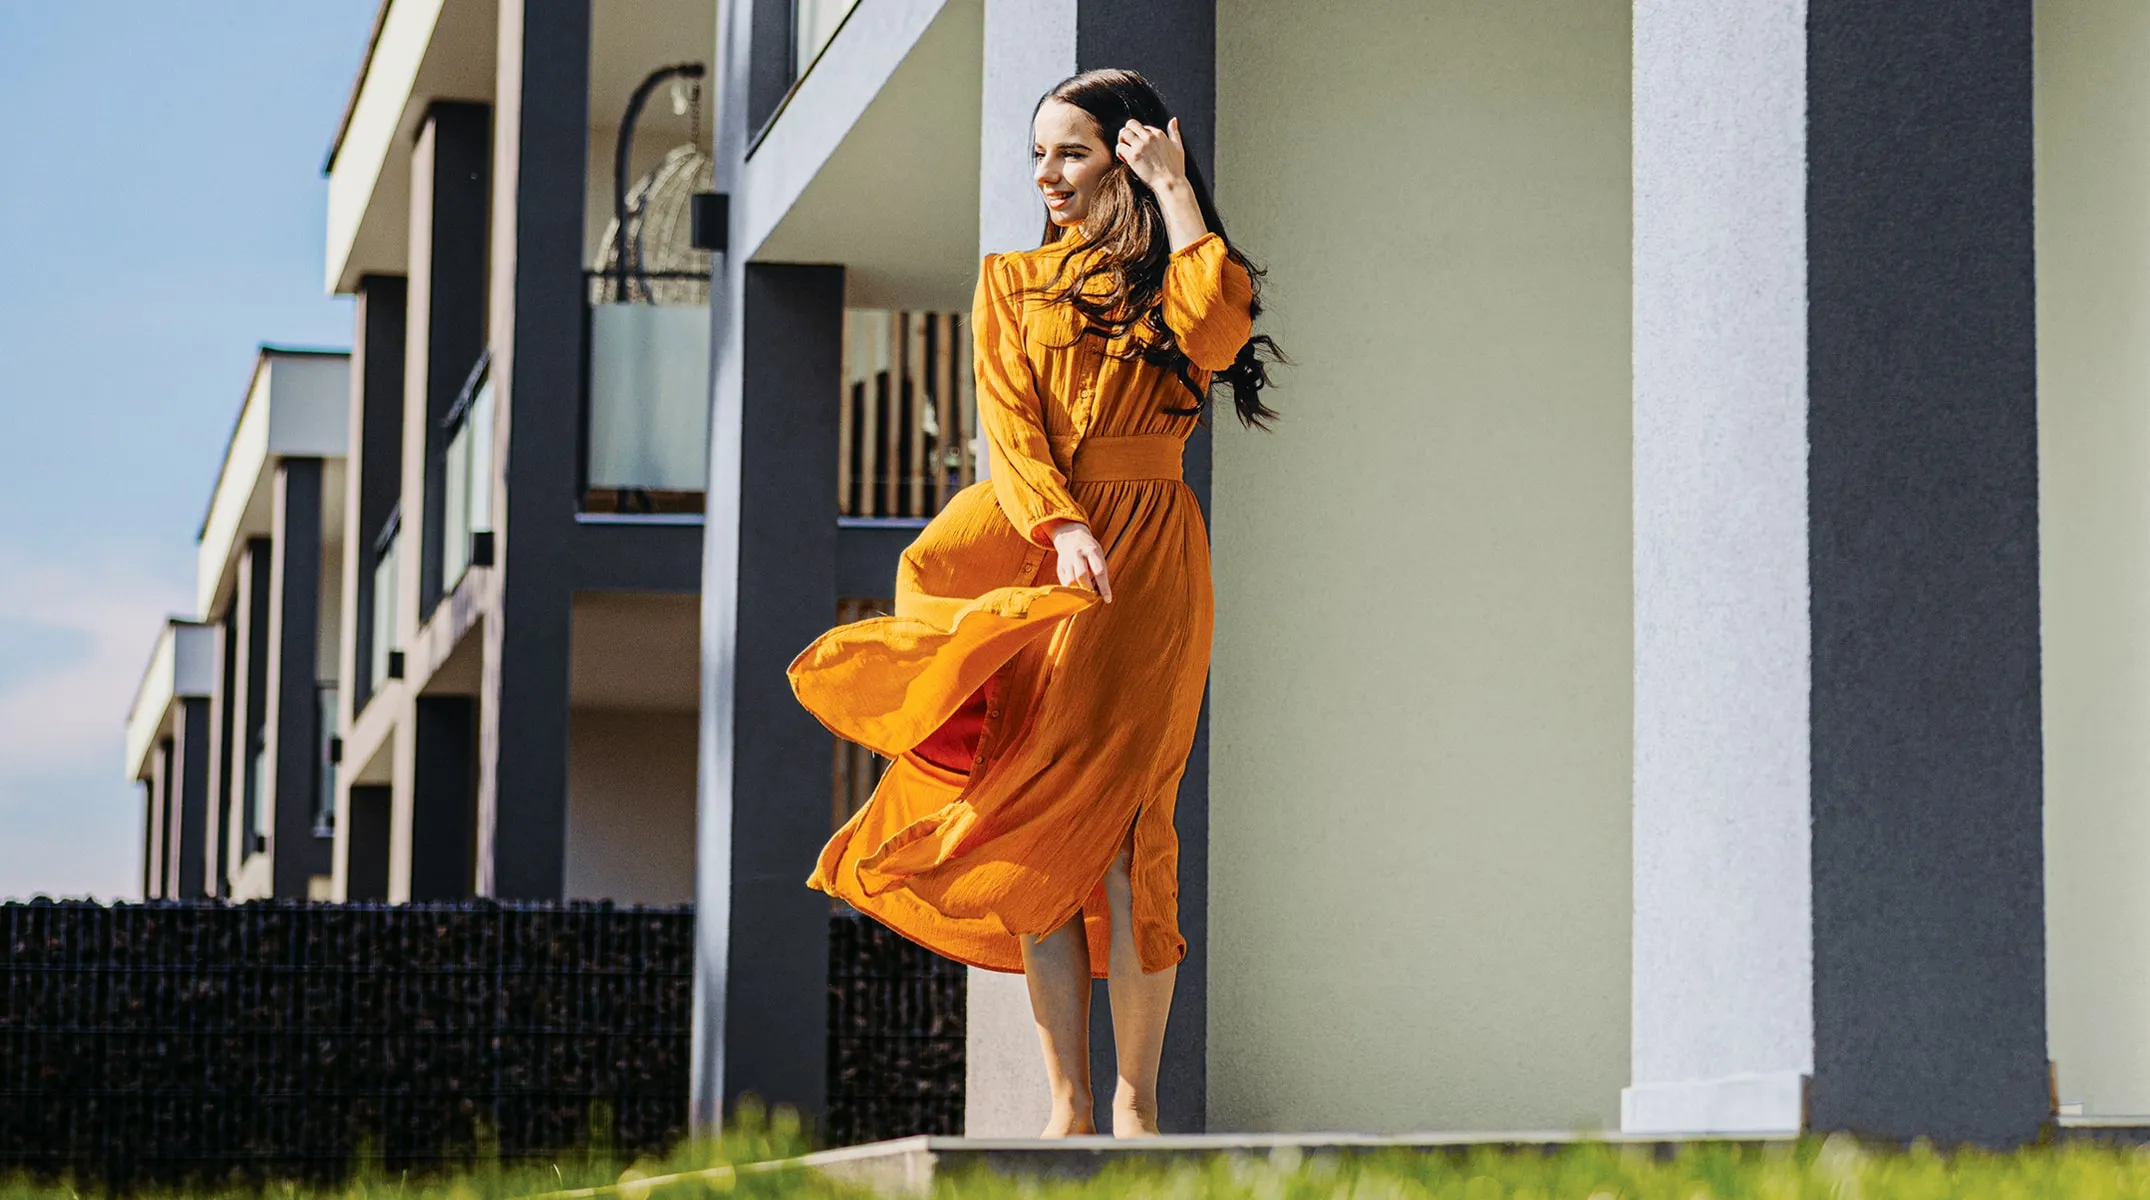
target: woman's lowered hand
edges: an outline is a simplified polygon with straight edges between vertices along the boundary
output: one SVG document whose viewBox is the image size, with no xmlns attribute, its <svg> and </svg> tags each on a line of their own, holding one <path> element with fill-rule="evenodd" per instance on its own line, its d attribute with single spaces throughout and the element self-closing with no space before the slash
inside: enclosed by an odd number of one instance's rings
<svg viewBox="0 0 2150 1200">
<path fill-rule="evenodd" d="M 1050 533 L 1057 556 L 1059 582 L 1064 586 L 1081 586 L 1096 591 L 1107 604 L 1113 600 L 1103 549 L 1089 527 L 1078 521 L 1060 521 Z"/>
</svg>

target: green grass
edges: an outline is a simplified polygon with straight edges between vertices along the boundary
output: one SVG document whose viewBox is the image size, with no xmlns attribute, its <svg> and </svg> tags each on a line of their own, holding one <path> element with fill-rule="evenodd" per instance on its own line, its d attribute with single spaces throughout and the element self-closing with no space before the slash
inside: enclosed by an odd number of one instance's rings
<svg viewBox="0 0 2150 1200">
<path fill-rule="evenodd" d="M 936 1200 L 1329 1200 L 1732 1200 L 1937 1200 L 1941 1198 L 2150 1200 L 2150 1151 L 2073 1145 L 2032 1147 L 2013 1153 L 1867 1150 L 1843 1138 L 1758 1149 L 1702 1143 L 1661 1161 L 1647 1151 L 1592 1144 L 1547 1153 L 1480 1151 L 1430 1155 L 1391 1151 L 1336 1157 L 1302 1155 L 1292 1150 L 1168 1165 L 1122 1164 L 1085 1183 L 1041 1183 L 977 1173 L 938 1182 Z M 865 1193 L 812 1177 L 766 1170 L 724 1171 L 724 1166 L 785 1159 L 805 1149 L 796 1122 L 781 1116 L 767 1123 L 751 1122 L 722 1141 L 687 1147 L 664 1163 L 641 1162 L 625 1169 L 593 1161 L 527 1166 L 478 1165 L 453 1177 L 425 1179 L 375 1174 L 329 1190 L 289 1188 L 190 1194 L 196 1200 L 492 1200 L 596 1187 L 602 1200 L 690 1200 L 711 1195 L 861 1200 Z M 18 1181 L 0 1184 L 0 1200 L 49 1200 L 70 1195 L 68 1187 Z"/>
</svg>

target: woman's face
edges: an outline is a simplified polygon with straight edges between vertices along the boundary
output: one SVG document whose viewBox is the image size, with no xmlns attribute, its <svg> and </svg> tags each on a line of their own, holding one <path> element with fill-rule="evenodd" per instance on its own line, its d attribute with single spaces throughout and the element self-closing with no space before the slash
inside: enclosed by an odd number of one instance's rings
<svg viewBox="0 0 2150 1200">
<path fill-rule="evenodd" d="M 1085 111 L 1058 99 L 1049 99 L 1039 108 L 1034 123 L 1034 179 L 1042 194 L 1052 222 L 1065 228 L 1083 221 L 1100 181 L 1115 161 L 1092 119 Z"/>
</svg>

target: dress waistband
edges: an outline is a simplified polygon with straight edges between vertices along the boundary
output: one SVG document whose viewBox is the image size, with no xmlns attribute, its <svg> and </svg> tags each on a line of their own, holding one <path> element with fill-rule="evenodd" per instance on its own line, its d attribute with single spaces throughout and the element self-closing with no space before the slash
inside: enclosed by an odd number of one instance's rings
<svg viewBox="0 0 2150 1200">
<path fill-rule="evenodd" d="M 1153 480 L 1183 480 L 1182 462 L 1184 439 L 1172 434 L 1113 437 L 1090 437 L 1073 444 L 1056 443 L 1055 448 L 1063 462 L 1072 454 L 1068 477 L 1071 483 Z"/>
</svg>

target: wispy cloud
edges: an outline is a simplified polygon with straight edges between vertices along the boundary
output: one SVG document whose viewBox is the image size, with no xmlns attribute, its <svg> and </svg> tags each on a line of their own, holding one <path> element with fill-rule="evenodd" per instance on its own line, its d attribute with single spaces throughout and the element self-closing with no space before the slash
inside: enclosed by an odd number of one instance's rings
<svg viewBox="0 0 2150 1200">
<path fill-rule="evenodd" d="M 139 850 L 139 825 L 131 791 L 122 778 L 123 723 L 163 618 L 188 606 L 183 572 L 116 551 L 92 562 L 33 561 L 0 547 L 0 625 L 12 626 L 18 635 L 49 635 L 66 652 L 34 657 L 0 674 L 0 824 L 7 832 L 0 853 L 0 897 L 34 893 L 114 895 L 129 890 Z"/>
</svg>

